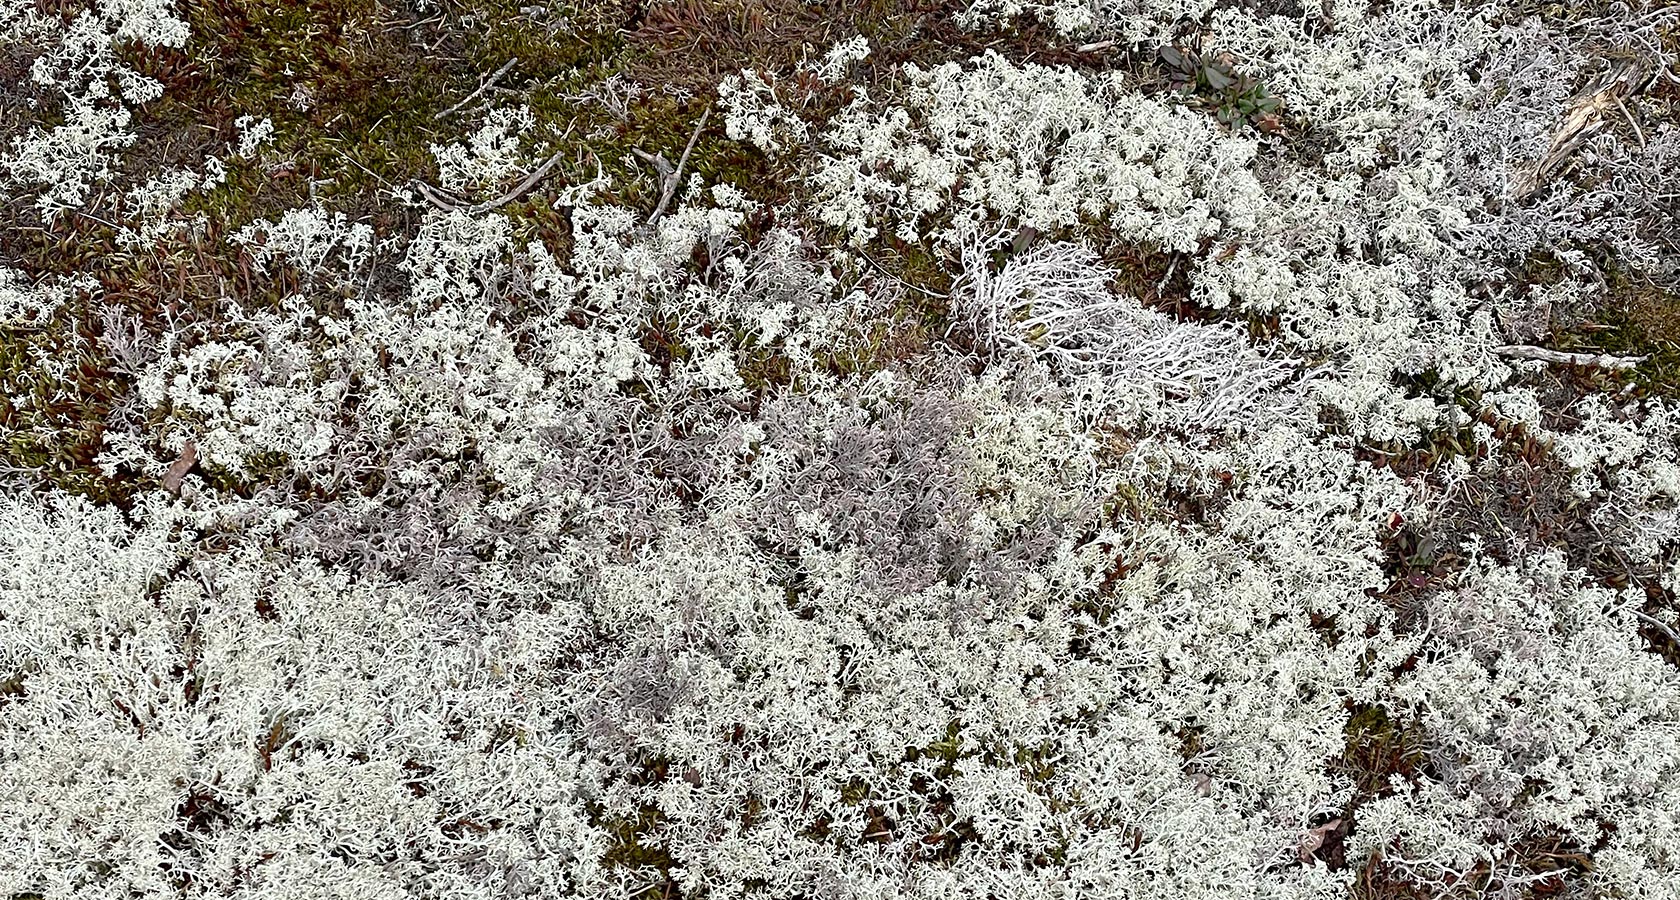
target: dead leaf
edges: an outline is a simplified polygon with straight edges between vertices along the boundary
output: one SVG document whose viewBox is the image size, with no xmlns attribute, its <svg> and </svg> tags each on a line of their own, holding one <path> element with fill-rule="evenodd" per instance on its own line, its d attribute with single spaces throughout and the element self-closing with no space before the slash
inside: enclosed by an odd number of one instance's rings
<svg viewBox="0 0 1680 900">
<path fill-rule="evenodd" d="M 1301 837 L 1298 847 L 1299 859 L 1304 863 L 1312 861 L 1316 852 L 1322 847 L 1328 836 L 1339 828 L 1343 822 L 1339 817 L 1309 830 Z"/>
<path fill-rule="evenodd" d="M 1192 781 L 1195 791 L 1199 796 L 1206 797 L 1210 796 L 1212 792 L 1212 780 L 1210 776 L 1200 772 L 1190 773 L 1190 780 Z"/>
<path fill-rule="evenodd" d="M 1041 233 L 1029 224 L 1022 227 L 1013 240 L 1011 250 L 1018 254 L 1030 249 Z"/>
<path fill-rule="evenodd" d="M 189 440 L 185 444 L 177 460 L 171 464 L 162 479 L 161 484 L 164 489 L 173 493 L 179 493 L 186 475 L 196 465 L 197 455 L 195 444 Z"/>
</svg>

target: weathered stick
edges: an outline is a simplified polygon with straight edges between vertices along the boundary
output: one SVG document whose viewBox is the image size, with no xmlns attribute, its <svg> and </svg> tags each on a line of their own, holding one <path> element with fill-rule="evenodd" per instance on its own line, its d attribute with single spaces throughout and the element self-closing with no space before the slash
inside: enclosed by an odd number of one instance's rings
<svg viewBox="0 0 1680 900">
<path fill-rule="evenodd" d="M 681 177 L 700 134 L 708 121 L 711 107 L 708 105 L 703 112 L 688 140 L 675 168 L 669 175 L 664 177 L 664 184 L 660 200 L 649 218 L 649 224 L 654 224 L 662 217 L 680 185 Z"/>
<path fill-rule="evenodd" d="M 1654 68 L 1642 60 L 1628 60 L 1596 80 L 1574 103 L 1553 137 L 1549 151 L 1535 167 L 1517 181 L 1512 190 L 1512 198 L 1520 202 L 1540 190 L 1586 140 L 1604 129 L 1608 124 L 1607 114 L 1613 110 L 1622 111 L 1643 143 L 1643 136 L 1623 100 L 1644 90 L 1654 78 Z"/>
<path fill-rule="evenodd" d="M 436 208 L 445 212 L 457 210 L 466 206 L 465 202 L 420 179 L 416 178 L 411 180 L 410 184 L 419 191 L 424 198 Z"/>
<path fill-rule="evenodd" d="M 1604 354 L 1595 354 L 1559 351 L 1530 345 L 1508 345 L 1495 348 L 1496 354 L 1509 358 L 1535 360 L 1559 364 L 1596 367 L 1619 370 L 1633 369 L 1648 357 L 1621 357 Z"/>
<path fill-rule="evenodd" d="M 1680 634 L 1664 623 L 1638 610 L 1632 610 L 1633 614 L 1641 620 L 1657 629 L 1675 644 L 1680 645 Z"/>
<path fill-rule="evenodd" d="M 464 107 L 485 92 L 510 70 L 519 61 L 517 56 L 511 58 L 476 89 L 455 105 L 434 115 L 434 120 L 441 120 Z"/>
<path fill-rule="evenodd" d="M 563 152 L 558 150 L 536 169 L 531 172 L 520 184 L 502 196 L 477 204 L 469 204 L 420 179 L 414 179 L 410 182 L 434 208 L 447 212 L 464 209 L 471 214 L 478 214 L 495 209 L 515 201 L 531 190 L 560 162 Z"/>
<path fill-rule="evenodd" d="M 469 207 L 468 211 L 475 214 L 495 209 L 517 200 L 541 182 L 558 163 L 563 155 L 562 151 L 556 151 L 541 165 L 530 173 L 524 181 L 507 193 L 495 199 Z"/>
</svg>

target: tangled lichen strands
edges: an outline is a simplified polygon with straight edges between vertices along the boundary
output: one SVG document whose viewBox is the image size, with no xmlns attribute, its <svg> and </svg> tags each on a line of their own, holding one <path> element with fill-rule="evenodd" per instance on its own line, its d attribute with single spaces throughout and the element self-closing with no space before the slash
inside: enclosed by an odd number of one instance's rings
<svg viewBox="0 0 1680 900">
<path fill-rule="evenodd" d="M 0 501 L 0 836 L 0 897 L 78 900 L 125 896 L 549 900 L 647 898 L 1327 900 L 1378 896 L 1673 898 L 1680 758 L 1680 404 L 1663 391 L 1675 354 L 1640 328 L 1676 313 L 1666 212 L 1676 128 L 1661 75 L 1671 11 L 1529 14 L 1509 3 L 1450 10 L 1434 2 L 1226 5 L 1158 0 L 980 0 L 958 12 L 863 3 L 812 24 L 799 5 L 655 4 L 633 29 L 612 11 L 468 0 L 413 9 L 110 0 L 38 8 L 0 2 L 0 69 L 28 75 L 0 100 L 0 201 L 0 448 L 8 492 Z M 679 78 L 688 45 L 707 50 L 705 82 Z M 273 53 L 280 34 L 309 36 L 311 59 Z"/>
<path fill-rule="evenodd" d="M 119 62 L 116 49 L 130 42 L 156 47 L 181 47 L 187 39 L 187 24 L 176 16 L 170 0 L 110 1 L 80 13 L 66 23 L 21 8 L 7 13 L 9 20 L 0 20 L 0 42 L 42 49 L 29 68 L 31 83 L 55 96 L 62 121 L 52 126 L 33 122 L 0 157 L 0 172 L 11 185 L 37 194 L 34 203 L 51 217 L 84 204 L 93 188 L 113 175 L 113 153 L 132 145 L 136 138 L 129 130 L 133 107 L 161 97 L 162 85 Z"/>
<path fill-rule="evenodd" d="M 1007 245 L 999 238 L 970 237 L 962 246 L 963 275 L 956 292 L 972 307 L 977 324 L 997 346 L 1023 350 L 1049 362 L 1070 376 L 1097 375 L 1119 401 L 1138 413 L 1165 414 L 1163 424 L 1214 431 L 1237 427 L 1262 397 L 1277 405 L 1274 412 L 1283 417 L 1300 416 L 1301 393 L 1279 390 L 1297 376 L 1301 367 L 1252 347 L 1238 330 L 1223 326 L 1201 326 L 1173 322 L 1166 315 L 1144 308 L 1137 299 L 1111 290 L 1114 274 L 1087 247 L 1060 241 L 1045 241 L 1008 256 L 997 273 L 992 272 L 993 256 Z"/>
</svg>

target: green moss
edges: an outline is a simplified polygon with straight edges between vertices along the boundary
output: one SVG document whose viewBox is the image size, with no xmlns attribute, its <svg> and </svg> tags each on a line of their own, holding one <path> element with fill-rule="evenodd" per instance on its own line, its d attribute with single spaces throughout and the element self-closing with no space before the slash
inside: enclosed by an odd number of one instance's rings
<svg viewBox="0 0 1680 900">
<path fill-rule="evenodd" d="M 793 362 L 789 357 L 775 348 L 759 346 L 744 335 L 737 335 L 737 343 L 742 349 L 738 356 L 737 369 L 747 390 L 758 396 L 765 396 L 793 383 Z"/>
<path fill-rule="evenodd" d="M 909 749 L 906 754 L 906 762 L 915 762 L 923 759 L 938 760 L 940 765 L 933 771 L 937 777 L 948 778 L 955 774 L 955 764 L 965 756 L 962 749 L 961 722 L 952 720 L 947 726 L 944 737 L 923 747 Z"/>
<path fill-rule="evenodd" d="M 1564 351 L 1646 358 L 1631 371 L 1616 371 L 1591 367 L 1574 369 L 1567 374 L 1582 390 L 1616 392 L 1631 384 L 1636 392 L 1673 397 L 1680 396 L 1680 293 L 1628 268 L 1600 247 L 1595 256 L 1606 290 L 1604 299 L 1588 307 L 1554 310 L 1550 345 Z M 1530 287 L 1555 286 L 1574 277 L 1570 268 L 1554 254 L 1542 251 L 1526 258 L 1510 272 L 1511 282 Z"/>
<path fill-rule="evenodd" d="M 839 796 L 842 804 L 854 807 L 858 806 L 873 796 L 872 789 L 860 778 L 854 777 L 841 787 Z"/>
<path fill-rule="evenodd" d="M 251 497 L 258 486 L 280 483 L 290 478 L 289 459 L 284 453 L 269 451 L 256 454 L 244 460 L 244 472 L 237 472 L 201 462 L 195 471 L 211 489 L 223 493 L 245 497 Z"/>
<path fill-rule="evenodd" d="M 1601 352 L 1619 356 L 1638 356 L 1646 358 L 1630 373 L 1631 381 L 1646 393 L 1680 398 L 1680 292 L 1614 268 L 1607 276 L 1610 297 L 1591 319 L 1559 337 L 1559 349 Z"/>
<path fill-rule="evenodd" d="M 586 807 L 592 823 L 608 835 L 609 845 L 601 860 L 604 866 L 659 871 L 663 876 L 662 892 L 655 896 L 678 897 L 670 871 L 678 863 L 656 837 L 657 830 L 665 817 L 655 804 L 642 804 L 632 816 L 609 814 L 598 803 L 589 803 Z M 650 757 L 624 777 L 627 783 L 638 786 L 647 786 L 661 783 L 670 777 L 671 761 L 663 757 Z"/>
<path fill-rule="evenodd" d="M 640 14 L 640 4 L 618 0 L 543 5 L 541 13 L 533 15 L 524 11 L 532 5 L 524 0 L 468 0 L 455 18 L 463 36 L 463 52 L 478 71 L 492 72 L 510 58 L 519 58 L 519 71 L 547 86 L 576 79 L 580 72 L 595 70 L 618 63 L 626 51 L 627 37 Z"/>
<path fill-rule="evenodd" d="M 129 387 L 124 379 L 112 373 L 88 324 L 88 312 L 80 303 L 60 311 L 40 329 L 0 331 L 0 466 L 10 473 L 28 475 L 34 482 L 81 495 L 98 502 L 124 502 L 137 486 L 107 479 L 94 464 L 103 446 L 104 422 Z"/>
<path fill-rule="evenodd" d="M 1011 760 L 1028 780 L 1037 787 L 1042 788 L 1054 779 L 1059 769 L 1059 757 L 1056 746 L 1052 743 L 1047 742 L 1041 745 L 1030 747 L 1017 745 L 1013 750 Z"/>
<path fill-rule="evenodd" d="M 260 163 L 234 163 L 228 183 L 193 205 L 232 226 L 259 216 L 270 216 L 317 198 L 341 207 L 371 209 L 376 190 L 412 178 L 429 164 L 428 144 L 443 137 L 433 115 L 448 105 L 453 89 L 471 78 L 464 64 L 421 43 L 427 32 L 372 0 L 304 0 L 283 4 L 259 0 L 212 0 L 187 7 L 192 36 L 178 57 L 154 60 L 154 71 L 167 85 L 162 99 L 146 108 L 142 126 L 180 137 L 201 155 L 220 154 L 239 137 L 236 122 L 242 115 L 273 120 L 274 141 L 260 152 Z"/>
<path fill-rule="evenodd" d="M 650 49 L 629 39 L 638 8 L 630 3 L 578 4 L 531 16 L 519 0 L 470 0 L 436 22 L 398 13 L 372 0 L 308 0 L 283 5 L 261 0 L 215 0 L 189 9 L 193 37 L 185 51 L 148 53 L 139 67 L 166 82 L 165 97 L 145 110 L 143 128 L 176 136 L 193 149 L 182 158 L 222 153 L 237 137 L 236 119 L 246 115 L 273 120 L 275 135 L 254 161 L 232 161 L 227 183 L 192 200 L 188 212 L 202 212 L 231 227 L 315 201 L 387 228 L 403 214 L 379 196 L 415 178 L 433 178 L 432 145 L 458 139 L 476 126 L 475 111 L 486 105 L 527 104 L 539 123 L 527 139 L 542 152 L 562 152 L 562 168 L 551 184 L 580 183 L 601 172 L 613 180 L 606 199 L 651 210 L 660 190 L 652 173 L 624 150 L 634 146 L 675 161 L 709 99 L 705 95 L 675 96 L 650 88 L 619 114 L 586 97 L 592 89 L 649 56 Z M 715 122 L 701 136 L 687 170 L 711 183 L 728 182 L 753 190 L 780 184 L 760 154 L 726 140 Z M 559 240 L 566 229 L 539 191 L 506 209 L 526 240 Z M 467 107 L 448 113 L 511 60 L 513 66 Z"/>
<path fill-rule="evenodd" d="M 1334 767 L 1353 779 L 1358 795 L 1356 804 L 1363 799 L 1384 796 L 1394 792 L 1390 781 L 1395 777 L 1414 781 L 1427 771 L 1428 763 L 1421 723 L 1397 719 L 1383 706 L 1376 704 L 1361 704 L 1353 707 L 1344 728 L 1345 742 L 1343 753 Z"/>
</svg>

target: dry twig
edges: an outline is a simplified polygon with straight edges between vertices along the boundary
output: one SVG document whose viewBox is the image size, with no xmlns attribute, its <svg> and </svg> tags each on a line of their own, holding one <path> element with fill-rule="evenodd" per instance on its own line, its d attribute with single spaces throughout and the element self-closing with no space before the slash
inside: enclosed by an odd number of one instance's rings
<svg viewBox="0 0 1680 900">
<path fill-rule="evenodd" d="M 494 199 L 476 204 L 469 204 L 457 197 L 418 179 L 414 179 L 411 183 L 430 204 L 445 212 L 462 210 L 475 215 L 495 209 L 515 201 L 526 194 L 548 175 L 561 159 L 563 152 L 558 150 L 534 170 L 518 185 L 508 192 Z"/>
<path fill-rule="evenodd" d="M 1674 629 L 1657 619 L 1637 610 L 1632 610 L 1633 614 L 1638 618 L 1658 630 L 1674 644 L 1680 645 L 1680 636 Z"/>
<path fill-rule="evenodd" d="M 433 119 L 441 120 L 464 107 L 485 92 L 518 63 L 518 56 L 511 58 L 499 69 L 485 80 L 479 87 L 453 106 L 436 114 Z"/>
<path fill-rule="evenodd" d="M 1508 358 L 1535 360 L 1568 365 L 1597 367 L 1618 370 L 1633 369 L 1648 357 L 1621 357 L 1609 355 L 1559 351 L 1530 345 L 1507 345 L 1495 348 L 1496 354 Z"/>
<path fill-rule="evenodd" d="M 655 168 L 661 182 L 661 196 L 655 208 L 648 218 L 648 224 L 655 224 L 663 216 L 680 185 L 682 175 L 697 141 L 709 118 L 710 105 L 702 113 L 688 140 L 676 166 L 672 167 L 662 154 L 650 154 L 637 148 L 631 148 L 634 154 Z"/>
<path fill-rule="evenodd" d="M 563 155 L 562 151 L 556 151 L 542 164 L 530 173 L 524 181 L 507 193 L 495 199 L 470 207 L 468 211 L 475 214 L 498 208 L 519 199 L 541 182 L 558 163 Z"/>
</svg>

